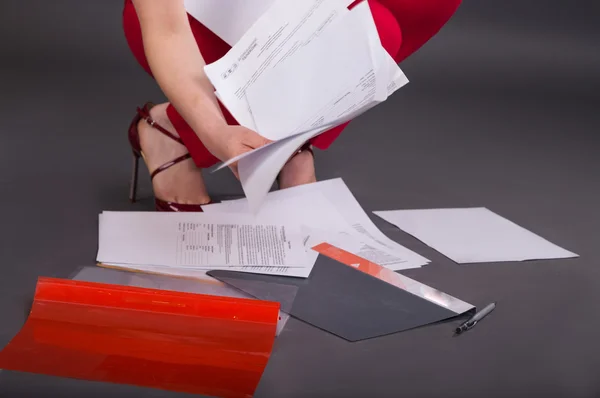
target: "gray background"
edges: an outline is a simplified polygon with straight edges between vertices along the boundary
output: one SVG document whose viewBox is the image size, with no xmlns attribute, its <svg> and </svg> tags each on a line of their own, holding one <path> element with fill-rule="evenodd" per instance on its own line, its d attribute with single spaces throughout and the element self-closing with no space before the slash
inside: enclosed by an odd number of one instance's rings
<svg viewBox="0 0 600 398">
<path fill-rule="evenodd" d="M 485 206 L 582 256 L 574 260 L 459 266 L 377 218 L 376 223 L 392 238 L 432 260 L 432 265 L 406 274 L 479 306 L 497 299 L 498 309 L 474 330 L 459 338 L 451 338 L 453 322 L 352 344 L 292 319 L 278 340 L 256 396 L 264 397 L 399 397 L 508 397 L 600 397 L 600 344 L 598 340 L 600 290 L 598 242 L 600 225 L 600 167 L 598 134 L 600 91 L 599 9 L 596 1 L 505 0 L 496 2 L 467 0 L 443 32 L 402 66 L 412 82 L 385 103 L 354 121 L 338 142 L 326 153 L 317 152 L 318 178 L 342 177 L 366 210 L 466 206 Z M 0 347 L 7 343 L 23 325 L 38 275 L 66 277 L 78 266 L 93 264 L 97 245 L 97 214 L 103 210 L 151 210 L 150 184 L 144 179 L 144 203 L 132 207 L 127 200 L 130 154 L 124 133 L 137 105 L 147 100 L 161 101 L 160 92 L 131 57 L 121 31 L 122 1 L 28 0 L 2 0 L 0 7 L 0 184 L 0 265 Z M 132 397 L 176 397 L 175 393 L 17 373 L 0 372 L 0 396 L 97 397 L 120 395 Z M 216 195 L 240 194 L 240 188 L 228 172 L 208 177 L 210 191 Z"/>
</svg>

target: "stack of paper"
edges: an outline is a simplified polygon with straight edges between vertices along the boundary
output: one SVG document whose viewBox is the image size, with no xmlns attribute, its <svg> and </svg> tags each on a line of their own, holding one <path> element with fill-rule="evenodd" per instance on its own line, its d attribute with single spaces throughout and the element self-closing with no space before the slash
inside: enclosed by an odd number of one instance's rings
<svg viewBox="0 0 600 398">
<path fill-rule="evenodd" d="M 112 267 L 171 275 L 203 278 L 207 270 L 218 269 L 302 277 L 307 277 L 313 264 L 309 262 L 303 236 L 300 231 L 281 223 L 258 223 L 251 218 L 240 215 L 209 215 L 201 213 L 110 212 L 103 212 L 99 218 L 99 248 L 97 259 L 99 263 Z"/>
<path fill-rule="evenodd" d="M 374 225 L 340 178 L 269 193 L 266 199 L 267 204 L 256 215 L 250 211 L 247 199 L 231 201 L 203 206 L 205 213 L 108 212 L 103 212 L 99 217 L 99 246 L 97 261 L 105 266 L 161 274 L 199 278 L 206 278 L 206 271 L 217 269 L 298 277 L 308 277 L 318 256 L 311 248 L 326 243 L 392 270 L 416 268 L 429 263 L 427 259 L 389 239 Z"/>
<path fill-rule="evenodd" d="M 365 112 L 383 101 L 409 81 L 381 44 L 368 2 L 362 2 L 351 10 L 347 8 L 351 2 L 347 0 L 312 0 L 300 1 L 278 0 L 269 7 L 223 58 L 205 67 L 206 73 L 216 90 L 216 95 L 241 125 L 254 130 L 274 143 L 227 161 L 220 168 L 239 160 L 240 177 L 251 211 L 257 211 L 278 173 L 292 154 L 308 140 Z M 188 2 L 187 6 L 208 26 L 218 26 L 219 12 L 202 14 L 201 9 L 212 9 L 207 2 Z M 223 28 L 222 34 L 234 39 L 239 32 Z M 242 19 L 248 23 L 255 17 L 256 13 L 248 12 Z M 264 1 L 261 7 L 268 7 Z"/>
</svg>

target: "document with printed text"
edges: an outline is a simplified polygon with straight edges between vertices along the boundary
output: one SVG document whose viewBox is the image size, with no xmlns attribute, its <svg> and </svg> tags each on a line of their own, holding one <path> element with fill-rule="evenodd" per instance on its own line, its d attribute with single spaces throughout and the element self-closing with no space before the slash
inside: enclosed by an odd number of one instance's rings
<svg viewBox="0 0 600 398">
<path fill-rule="evenodd" d="M 170 268 L 182 270 L 196 270 L 222 268 L 260 272 L 286 274 L 285 268 L 309 268 L 302 232 L 278 223 L 259 224 L 241 215 L 218 215 L 212 216 L 200 213 L 172 213 L 168 214 L 144 212 L 105 212 L 100 215 L 99 230 L 99 246 L 97 261 L 104 264 L 116 266 L 132 265 L 128 268 L 145 269 L 153 269 Z M 299 272 L 302 276 L 306 272 Z"/>
<path fill-rule="evenodd" d="M 349 12 L 342 0 L 310 0 L 299 2 L 292 2 L 285 0 L 280 0 L 275 2 L 259 20 L 255 23 L 226 55 L 217 61 L 206 66 L 205 71 L 212 83 L 221 101 L 241 125 L 256 130 L 251 111 L 246 96 L 247 90 L 261 78 L 263 74 L 290 60 L 296 61 L 301 58 L 293 57 L 296 51 L 309 45 L 337 18 Z"/>
<path fill-rule="evenodd" d="M 310 240 L 313 245 L 326 242 L 375 263 L 393 270 L 415 268 L 428 264 L 429 260 L 389 239 L 373 223 L 356 200 L 342 179 L 332 179 L 269 193 L 265 199 L 265 205 L 260 208 L 254 220 L 260 223 L 283 222 L 287 225 L 297 226 L 301 229 L 305 240 Z M 207 214 L 220 213 L 252 215 L 247 198 L 202 206 Z M 309 258 L 316 259 L 316 254 L 308 250 Z"/>
</svg>

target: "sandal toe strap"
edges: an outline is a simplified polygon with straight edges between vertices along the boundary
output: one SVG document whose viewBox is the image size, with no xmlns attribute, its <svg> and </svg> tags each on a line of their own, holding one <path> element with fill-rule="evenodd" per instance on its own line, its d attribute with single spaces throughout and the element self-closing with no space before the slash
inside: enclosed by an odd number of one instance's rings
<svg viewBox="0 0 600 398">
<path fill-rule="evenodd" d="M 150 115 L 150 110 L 152 107 L 152 105 L 148 103 L 142 108 L 138 108 L 137 111 L 141 119 L 142 119 L 152 127 L 164 135 L 181 144 L 185 146 L 185 145 L 181 138 L 176 136 L 166 129 L 157 123 Z"/>
</svg>

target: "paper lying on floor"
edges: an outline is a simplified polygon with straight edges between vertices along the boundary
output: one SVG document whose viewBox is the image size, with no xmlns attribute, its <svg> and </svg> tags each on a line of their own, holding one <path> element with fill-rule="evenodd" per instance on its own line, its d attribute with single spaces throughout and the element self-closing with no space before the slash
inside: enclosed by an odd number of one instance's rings
<svg viewBox="0 0 600 398">
<path fill-rule="evenodd" d="M 114 267 L 182 276 L 201 276 L 205 270 L 221 268 L 240 271 L 307 277 L 312 265 L 308 260 L 301 231 L 278 223 L 260 224 L 243 216 L 222 215 L 214 216 L 198 213 L 103 212 L 100 216 L 98 262 Z"/>
<path fill-rule="evenodd" d="M 305 239 L 311 239 L 311 247 L 319 243 L 326 242 L 373 262 L 393 270 L 416 268 L 429 263 L 427 259 L 391 240 L 378 229 L 363 210 L 343 181 L 339 178 L 272 192 L 267 195 L 264 205 L 256 215 L 255 221 L 261 223 L 284 222 L 288 225 L 300 226 L 305 233 Z M 221 213 L 252 215 L 247 199 L 241 199 L 203 206 L 203 210 L 208 214 Z"/>
<path fill-rule="evenodd" d="M 305 253 L 301 236 L 287 226 L 274 224 L 259 224 L 243 217 L 221 216 L 213 217 L 202 214 L 188 214 L 169 215 L 138 212 L 105 212 L 102 216 L 102 229 L 99 236 L 99 246 L 98 261 L 109 262 L 118 261 L 124 263 L 144 264 L 160 266 L 194 267 L 269 266 L 305 266 Z"/>
<path fill-rule="evenodd" d="M 217 96 L 239 123 L 274 141 L 274 143 L 231 159 L 221 165 L 218 170 L 238 160 L 242 185 L 252 211 L 256 212 L 280 170 L 293 153 L 310 139 L 365 112 L 383 101 L 409 81 L 392 58 L 382 47 L 368 2 L 362 2 L 350 11 L 346 7 L 352 2 L 339 0 L 310 0 L 299 2 L 280 0 L 275 2 L 223 58 L 205 67 L 205 72 L 215 87 Z"/>
<path fill-rule="evenodd" d="M 461 208 L 459 209 L 437 209 L 381 211 L 373 212 L 378 216 L 393 224 L 458 263 L 502 262 L 509 261 L 521 261 L 539 259 L 553 259 L 578 257 L 578 255 L 559 247 L 554 244 L 485 208 Z"/>
<path fill-rule="evenodd" d="M 308 278 L 314 264 L 308 263 L 306 267 L 270 267 L 260 266 L 222 267 L 209 267 L 195 268 L 183 267 L 157 266 L 141 264 L 130 264 L 115 262 L 99 262 L 99 265 L 108 268 L 112 268 L 144 273 L 163 275 L 195 279 L 210 280 L 215 279 L 207 275 L 208 271 L 216 269 L 225 269 L 234 271 L 261 274 L 303 278 Z"/>
</svg>

